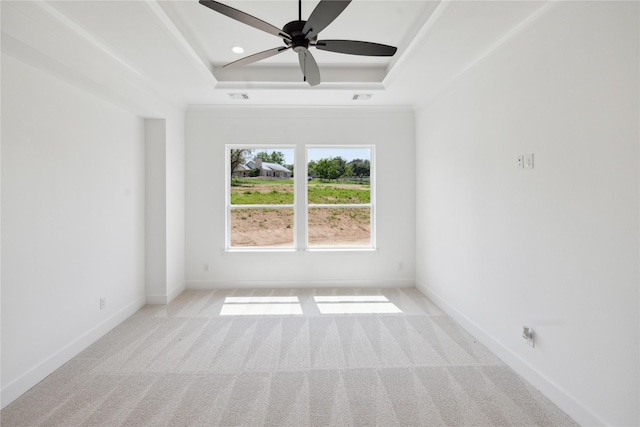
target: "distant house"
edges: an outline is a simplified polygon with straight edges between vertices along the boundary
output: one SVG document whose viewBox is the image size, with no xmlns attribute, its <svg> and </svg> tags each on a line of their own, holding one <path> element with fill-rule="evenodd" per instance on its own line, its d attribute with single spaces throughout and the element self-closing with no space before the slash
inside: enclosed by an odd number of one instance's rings
<svg viewBox="0 0 640 427">
<path fill-rule="evenodd" d="M 233 176 L 238 177 L 248 177 L 249 175 L 250 169 L 245 165 L 241 164 L 237 166 L 236 167 L 233 173 Z"/>
<path fill-rule="evenodd" d="M 293 174 L 292 171 L 281 165 L 274 163 L 264 162 L 259 157 L 242 165 L 238 165 L 234 171 L 234 175 L 240 177 L 247 177 L 251 176 L 250 171 L 257 168 L 260 172 L 259 177 L 282 178 L 291 178 Z"/>
</svg>

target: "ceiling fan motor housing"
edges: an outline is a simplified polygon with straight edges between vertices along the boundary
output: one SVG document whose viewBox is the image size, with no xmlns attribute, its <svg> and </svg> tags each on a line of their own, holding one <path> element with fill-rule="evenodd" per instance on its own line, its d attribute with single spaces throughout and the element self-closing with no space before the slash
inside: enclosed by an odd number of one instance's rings
<svg viewBox="0 0 640 427">
<path fill-rule="evenodd" d="M 296 20 L 288 23 L 284 26 L 283 31 L 288 34 L 291 38 L 291 40 L 284 39 L 285 45 L 292 48 L 296 52 L 307 50 L 309 46 L 310 42 L 314 42 L 317 40 L 317 36 L 313 37 L 312 39 L 308 39 L 303 32 L 304 27 L 307 21 L 301 20 Z"/>
</svg>

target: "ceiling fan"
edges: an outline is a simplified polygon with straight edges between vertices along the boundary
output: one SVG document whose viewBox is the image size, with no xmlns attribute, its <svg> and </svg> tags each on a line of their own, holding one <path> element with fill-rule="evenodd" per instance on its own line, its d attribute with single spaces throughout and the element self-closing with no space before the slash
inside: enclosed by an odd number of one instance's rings
<svg viewBox="0 0 640 427">
<path fill-rule="evenodd" d="M 283 39 L 285 46 L 278 47 L 254 54 L 223 66 L 230 67 L 242 66 L 268 58 L 290 49 L 298 54 L 300 66 L 305 80 L 312 86 L 318 85 L 321 80 L 318 66 L 308 47 L 339 53 L 368 56 L 393 56 L 398 49 L 395 47 L 377 43 L 349 40 L 317 40 L 318 33 L 334 21 L 349 4 L 352 0 L 321 0 L 311 14 L 307 21 L 302 20 L 302 0 L 299 0 L 299 13 L 298 20 L 289 22 L 281 29 L 241 11 L 213 0 L 200 0 L 199 3 L 219 13 L 243 23 Z"/>
</svg>

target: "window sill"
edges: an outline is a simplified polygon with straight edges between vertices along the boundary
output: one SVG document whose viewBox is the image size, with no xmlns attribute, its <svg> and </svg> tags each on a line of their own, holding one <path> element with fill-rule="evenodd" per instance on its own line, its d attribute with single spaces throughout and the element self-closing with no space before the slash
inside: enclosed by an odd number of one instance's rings
<svg viewBox="0 0 640 427">
<path fill-rule="evenodd" d="M 307 248 L 300 251 L 307 252 L 338 252 L 345 253 L 343 252 L 351 253 L 355 252 L 359 253 L 364 252 L 376 252 L 379 250 L 376 248 L 358 248 L 340 247 L 332 248 L 329 247 L 325 248 Z"/>
<path fill-rule="evenodd" d="M 283 256 L 287 255 L 302 256 L 306 254 L 319 253 L 361 254 L 372 253 L 379 253 L 379 248 L 308 248 L 304 249 L 280 248 L 249 248 L 245 249 L 226 249 L 222 250 L 222 256 L 231 256 L 251 254 L 255 254 L 271 256 Z"/>
</svg>

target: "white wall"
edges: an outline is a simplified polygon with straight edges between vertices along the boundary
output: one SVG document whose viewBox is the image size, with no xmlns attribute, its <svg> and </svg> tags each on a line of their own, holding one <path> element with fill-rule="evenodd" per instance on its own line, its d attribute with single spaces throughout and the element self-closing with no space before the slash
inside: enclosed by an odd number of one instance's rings
<svg viewBox="0 0 640 427">
<path fill-rule="evenodd" d="M 582 424 L 639 425 L 639 147 L 638 114 L 639 38 L 638 2 L 561 2 L 474 68 L 430 106 L 417 114 L 417 286 Z M 535 153 L 535 169 L 517 169 L 516 156 L 526 153 Z M 520 337 L 523 324 L 534 328 L 537 338 L 534 350 Z"/>
<path fill-rule="evenodd" d="M 213 108 L 201 107 L 188 110 L 186 122 L 186 263 L 187 288 L 239 287 L 390 286 L 413 286 L 415 277 L 414 250 L 415 205 L 414 124 L 413 112 L 405 109 L 344 108 L 340 109 L 236 108 Z M 295 144 L 298 150 L 304 150 L 306 144 L 374 144 L 376 148 L 377 182 L 377 252 L 225 253 L 225 144 Z M 209 272 L 205 271 L 204 264 L 209 264 Z M 398 269 L 401 261 L 405 269 Z"/>
<path fill-rule="evenodd" d="M 145 156 L 146 216 L 145 220 L 146 242 L 146 298 L 148 304 L 166 304 L 185 289 L 184 268 L 184 242 L 185 238 L 184 209 L 184 159 L 184 113 L 168 111 L 167 118 L 155 118 L 145 119 Z"/>
<path fill-rule="evenodd" d="M 166 208 L 167 204 L 166 183 L 166 142 L 166 119 L 144 119 L 145 152 L 145 287 L 147 303 L 162 303 L 166 301 L 167 289 L 167 256 L 167 231 Z"/>
<path fill-rule="evenodd" d="M 166 274 L 167 302 L 169 302 L 185 289 L 185 160 L 185 115 L 184 111 L 167 112 L 166 143 L 166 183 L 165 187 L 166 203 L 166 257 L 167 261 Z"/>
<path fill-rule="evenodd" d="M 140 118 L 3 54 L 2 59 L 2 331 L 2 404 L 6 405 L 144 304 L 144 123 Z M 100 310 L 99 299 L 107 297 L 106 309 Z"/>
</svg>

